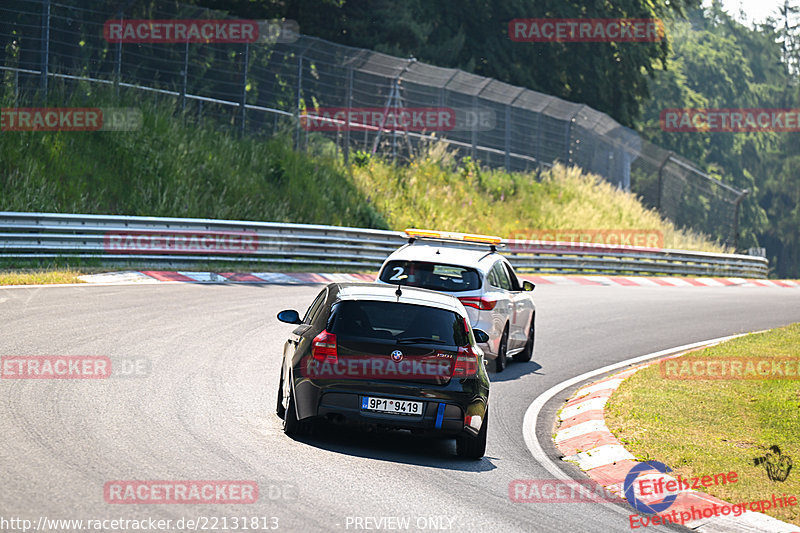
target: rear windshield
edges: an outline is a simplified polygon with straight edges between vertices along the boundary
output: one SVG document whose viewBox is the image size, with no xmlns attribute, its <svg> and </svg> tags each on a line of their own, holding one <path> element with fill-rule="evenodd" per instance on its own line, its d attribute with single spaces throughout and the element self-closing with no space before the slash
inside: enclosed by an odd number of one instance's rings
<svg viewBox="0 0 800 533">
<path fill-rule="evenodd" d="M 413 342 L 431 342 L 437 344 L 456 346 L 466 346 L 469 342 L 463 318 L 454 312 L 431 307 L 403 303 L 357 300 L 346 300 L 334 304 L 327 327 L 328 331 L 338 336 Z"/>
<path fill-rule="evenodd" d="M 387 283 L 406 285 L 447 292 L 460 292 L 478 290 L 481 286 L 481 279 L 477 270 L 468 267 L 426 262 L 397 260 L 388 262 L 381 274 L 380 280 Z"/>
</svg>

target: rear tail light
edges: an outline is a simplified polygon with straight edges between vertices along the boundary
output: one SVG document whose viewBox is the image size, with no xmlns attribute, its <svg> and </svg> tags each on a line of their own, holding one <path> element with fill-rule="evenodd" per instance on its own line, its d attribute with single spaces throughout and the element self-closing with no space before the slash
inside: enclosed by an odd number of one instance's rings
<svg viewBox="0 0 800 533">
<path fill-rule="evenodd" d="M 472 307 L 481 310 L 492 310 L 496 305 L 498 301 L 490 299 L 479 297 L 460 297 L 459 299 L 464 306 Z"/>
<path fill-rule="evenodd" d="M 459 347 L 455 363 L 453 375 L 454 378 L 458 378 L 469 377 L 477 375 L 479 362 L 477 354 L 473 350 L 471 346 Z"/>
<path fill-rule="evenodd" d="M 324 330 L 314 338 L 312 342 L 312 359 L 322 362 L 337 363 L 338 359 L 337 344 L 336 335 Z"/>
</svg>

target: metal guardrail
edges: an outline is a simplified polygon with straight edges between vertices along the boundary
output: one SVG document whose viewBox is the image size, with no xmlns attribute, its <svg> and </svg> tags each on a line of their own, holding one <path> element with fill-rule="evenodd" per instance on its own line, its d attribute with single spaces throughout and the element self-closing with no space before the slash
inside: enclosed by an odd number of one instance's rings
<svg viewBox="0 0 800 533">
<path fill-rule="evenodd" d="M 408 240 L 402 232 L 333 226 L 226 220 L 73 214 L 0 212 L 0 260 L 64 258 L 97 259 L 101 264 L 150 263 L 242 262 L 361 269 L 377 269 L 388 255 Z M 687 275 L 765 278 L 768 272 L 767 259 L 753 256 L 591 244 L 546 243 L 509 240 L 501 251 L 520 272 L 649 275 Z"/>
</svg>

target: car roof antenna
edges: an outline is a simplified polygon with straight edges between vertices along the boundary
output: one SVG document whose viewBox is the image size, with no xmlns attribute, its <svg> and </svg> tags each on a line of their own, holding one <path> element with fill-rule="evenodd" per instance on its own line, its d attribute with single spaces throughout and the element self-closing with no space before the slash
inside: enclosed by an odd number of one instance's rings
<svg viewBox="0 0 800 533">
<path fill-rule="evenodd" d="M 399 302 L 399 299 L 402 295 L 401 286 L 398 282 L 398 287 L 395 293 Z"/>
</svg>

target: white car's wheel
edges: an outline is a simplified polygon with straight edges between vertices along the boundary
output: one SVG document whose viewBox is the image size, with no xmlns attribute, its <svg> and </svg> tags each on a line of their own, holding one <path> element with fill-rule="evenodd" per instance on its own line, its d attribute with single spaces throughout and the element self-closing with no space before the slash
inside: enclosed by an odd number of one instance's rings
<svg viewBox="0 0 800 533">
<path fill-rule="evenodd" d="M 524 350 L 513 356 L 514 361 L 523 362 L 527 362 L 531 360 L 534 350 L 535 322 L 535 313 L 532 318 L 527 341 Z"/>
<path fill-rule="evenodd" d="M 497 357 L 495 360 L 495 370 L 497 373 L 501 372 L 505 369 L 507 362 L 508 334 L 508 326 L 506 326 L 498 346 L 498 352 Z"/>
</svg>

